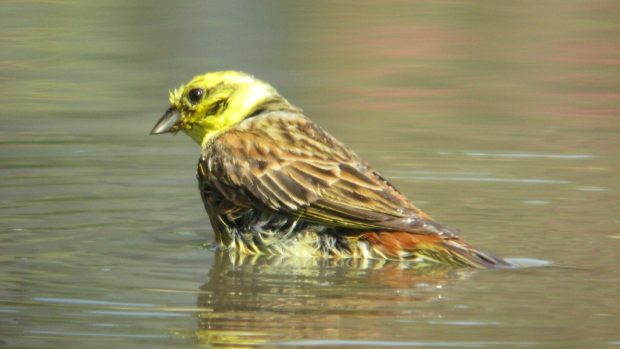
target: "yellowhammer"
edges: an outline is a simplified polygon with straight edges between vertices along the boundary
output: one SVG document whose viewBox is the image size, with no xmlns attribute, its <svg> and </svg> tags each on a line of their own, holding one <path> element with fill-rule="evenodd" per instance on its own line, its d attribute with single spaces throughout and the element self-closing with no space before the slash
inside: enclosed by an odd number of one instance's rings
<svg viewBox="0 0 620 349">
<path fill-rule="evenodd" d="M 288 102 L 270 85 L 244 73 L 233 71 L 223 71 L 198 75 L 188 83 L 170 93 L 170 107 L 152 130 L 151 134 L 183 131 L 202 147 L 198 167 L 199 190 L 218 242 L 222 248 L 241 254 L 307 255 L 337 258 L 374 258 L 408 260 L 421 265 L 438 264 L 474 267 L 509 267 L 509 263 L 495 256 L 477 250 L 459 238 L 456 231 L 435 221 L 418 208 L 377 172 L 344 145 L 303 115 L 301 110 Z"/>
</svg>

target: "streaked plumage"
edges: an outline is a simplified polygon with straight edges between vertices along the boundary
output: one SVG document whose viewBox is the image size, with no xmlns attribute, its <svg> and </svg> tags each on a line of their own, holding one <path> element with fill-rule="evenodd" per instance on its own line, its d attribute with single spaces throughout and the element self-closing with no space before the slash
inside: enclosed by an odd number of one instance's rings
<svg viewBox="0 0 620 349">
<path fill-rule="evenodd" d="M 428 215 L 416 207 L 400 192 L 349 149 L 302 114 L 301 110 L 284 99 L 270 85 L 243 73 L 228 71 L 200 75 L 170 94 L 171 107 L 153 129 L 153 134 L 183 130 L 202 147 L 198 168 L 199 189 L 218 242 L 225 248 L 240 253 L 326 256 L 344 258 L 360 257 L 366 258 L 409 259 L 421 264 L 434 263 L 475 267 L 497 267 L 510 265 L 501 259 L 476 250 L 461 240 L 453 229 L 436 222 Z"/>
</svg>

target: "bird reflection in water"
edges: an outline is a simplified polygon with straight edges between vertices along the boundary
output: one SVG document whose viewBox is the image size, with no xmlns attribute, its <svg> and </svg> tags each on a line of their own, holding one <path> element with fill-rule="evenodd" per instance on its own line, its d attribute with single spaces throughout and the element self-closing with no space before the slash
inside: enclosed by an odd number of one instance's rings
<svg viewBox="0 0 620 349">
<path fill-rule="evenodd" d="M 348 259 L 344 260 L 263 256 L 241 256 L 218 250 L 215 254 L 213 265 L 209 273 L 209 279 L 201 288 L 197 302 L 200 309 L 206 309 L 200 315 L 196 338 L 199 343 L 225 347 L 248 347 L 301 339 L 342 338 L 376 338 L 381 334 L 372 332 L 377 321 L 399 318 L 414 318 L 418 320 L 438 318 L 436 307 L 423 307 L 424 304 L 441 301 L 444 287 L 456 280 L 465 278 L 476 271 L 471 269 L 456 269 L 441 265 L 419 267 L 410 263 L 380 260 Z"/>
</svg>

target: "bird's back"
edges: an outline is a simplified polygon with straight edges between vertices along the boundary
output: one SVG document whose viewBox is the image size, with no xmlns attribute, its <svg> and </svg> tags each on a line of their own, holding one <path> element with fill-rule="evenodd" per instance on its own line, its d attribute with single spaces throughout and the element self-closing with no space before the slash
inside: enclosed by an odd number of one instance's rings
<svg viewBox="0 0 620 349">
<path fill-rule="evenodd" d="M 416 207 L 392 185 L 341 143 L 298 112 L 269 111 L 248 119 L 225 133 L 214 138 L 204 149 L 198 168 L 199 185 L 204 202 L 219 240 L 224 246 L 244 252 L 310 254 L 327 256 L 402 259 L 470 266 L 502 265 L 501 259 L 474 250 L 458 238 L 454 230 L 436 222 Z"/>
</svg>

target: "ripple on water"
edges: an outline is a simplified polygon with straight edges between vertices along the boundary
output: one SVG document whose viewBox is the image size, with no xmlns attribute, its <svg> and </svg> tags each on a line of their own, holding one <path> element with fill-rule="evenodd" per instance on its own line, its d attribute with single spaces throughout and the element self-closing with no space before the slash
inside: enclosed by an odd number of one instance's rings
<svg viewBox="0 0 620 349">
<path fill-rule="evenodd" d="M 516 152 L 500 153 L 476 152 L 466 152 L 465 155 L 471 157 L 490 157 L 505 158 L 546 159 L 554 159 L 575 160 L 586 159 L 595 157 L 593 155 L 585 154 L 551 154 L 529 153 Z"/>
<path fill-rule="evenodd" d="M 72 305 L 90 305 L 111 306 L 134 307 L 138 307 L 142 308 L 147 307 L 155 307 L 155 304 L 139 303 L 134 303 L 116 302 L 85 299 L 61 298 L 34 297 L 33 300 L 38 302 L 49 303 L 63 304 Z"/>
<path fill-rule="evenodd" d="M 312 346 L 319 347 L 323 346 L 338 347 L 351 347 L 355 346 L 368 347 L 425 347 L 448 348 L 476 348 L 492 346 L 515 347 L 527 347 L 539 344 L 535 342 L 519 341 L 431 341 L 377 341 L 355 340 L 297 340 L 295 341 L 286 341 L 271 343 L 272 345 L 277 346 L 295 347 L 300 346 Z"/>
<path fill-rule="evenodd" d="M 515 265 L 519 268 L 540 267 L 549 266 L 553 264 L 551 261 L 529 258 L 506 258 L 507 261 Z"/>
<path fill-rule="evenodd" d="M 524 184 L 569 184 L 571 181 L 563 180 L 536 178 L 519 178 L 497 177 L 475 176 L 461 176 L 439 175 L 428 176 L 424 175 L 414 175 L 391 175 L 390 178 L 395 179 L 421 180 L 444 181 L 478 182 L 501 183 Z"/>
</svg>

